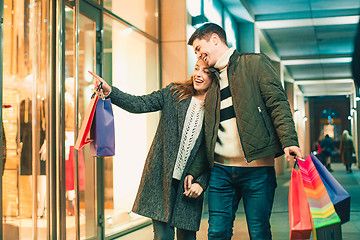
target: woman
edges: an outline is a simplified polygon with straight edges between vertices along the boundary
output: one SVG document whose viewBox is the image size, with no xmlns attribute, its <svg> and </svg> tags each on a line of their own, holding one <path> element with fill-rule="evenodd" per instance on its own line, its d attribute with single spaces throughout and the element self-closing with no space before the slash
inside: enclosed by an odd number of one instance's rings
<svg viewBox="0 0 360 240">
<path fill-rule="evenodd" d="M 347 173 L 352 173 L 351 167 L 353 159 L 352 158 L 352 154 L 355 153 L 352 139 L 347 130 L 344 130 L 342 134 L 341 140 L 340 143 L 340 153 L 343 164 L 347 167 L 346 168 Z"/>
<path fill-rule="evenodd" d="M 109 86 L 104 80 L 94 74 L 96 87 L 103 81 L 102 90 L 104 95 L 111 99 L 112 103 L 129 112 L 136 113 L 152 112 L 161 110 L 162 112 L 157 131 L 147 157 L 138 191 L 132 211 L 138 214 L 151 218 L 153 222 L 154 234 L 154 239 L 174 239 L 174 227 L 177 227 L 177 240 L 196 239 L 196 233 L 200 224 L 203 198 L 199 195 L 207 188 L 209 175 L 202 130 L 204 111 L 203 107 L 206 94 L 213 77 L 206 63 L 200 59 L 196 64 L 194 72 L 189 80 L 183 83 L 173 83 L 160 90 L 144 96 L 134 96 L 123 92 L 113 86 Z"/>
</svg>

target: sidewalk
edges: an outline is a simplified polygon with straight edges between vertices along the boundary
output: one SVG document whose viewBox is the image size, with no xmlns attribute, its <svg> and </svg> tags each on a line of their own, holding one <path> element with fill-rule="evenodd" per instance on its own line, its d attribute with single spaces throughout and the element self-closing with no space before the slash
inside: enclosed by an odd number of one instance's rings
<svg viewBox="0 0 360 240">
<path fill-rule="evenodd" d="M 342 163 L 336 163 L 331 166 L 334 170 L 333 175 L 340 183 L 351 195 L 351 214 L 350 221 L 342 225 L 342 235 L 344 240 L 356 240 L 360 239 L 360 171 L 356 166 L 352 166 L 353 174 L 346 174 L 345 167 Z M 288 200 L 288 195 L 290 175 L 290 170 L 283 175 L 277 177 L 278 186 L 276 192 L 274 204 L 271 219 L 273 239 L 276 240 L 289 240 Z M 237 213 L 237 217 L 235 221 L 234 233 L 233 240 L 249 240 L 243 207 L 241 202 Z M 119 238 L 119 240 L 152 240 L 153 238 L 152 225 L 149 226 Z M 207 219 L 207 215 L 205 212 L 200 229 L 197 235 L 197 240 L 207 240 L 207 230 L 208 226 Z"/>
</svg>

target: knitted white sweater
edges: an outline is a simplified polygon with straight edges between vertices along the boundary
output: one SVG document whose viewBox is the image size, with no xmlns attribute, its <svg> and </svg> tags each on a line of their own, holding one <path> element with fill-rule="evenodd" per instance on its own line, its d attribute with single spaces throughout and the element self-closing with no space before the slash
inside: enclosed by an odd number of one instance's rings
<svg viewBox="0 0 360 240">
<path fill-rule="evenodd" d="M 180 180 L 191 152 L 200 133 L 202 126 L 204 114 L 203 100 L 202 102 L 194 97 L 192 97 L 186 116 L 183 129 L 180 143 L 176 161 L 173 174 L 173 178 Z"/>
</svg>

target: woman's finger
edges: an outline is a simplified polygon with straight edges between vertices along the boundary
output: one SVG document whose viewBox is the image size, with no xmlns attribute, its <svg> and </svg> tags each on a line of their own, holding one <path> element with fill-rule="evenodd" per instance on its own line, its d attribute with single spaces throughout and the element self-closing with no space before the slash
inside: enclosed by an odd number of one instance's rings
<svg viewBox="0 0 360 240">
<path fill-rule="evenodd" d="M 88 71 L 91 75 L 100 81 L 105 81 L 103 79 L 96 74 L 90 71 Z"/>
</svg>

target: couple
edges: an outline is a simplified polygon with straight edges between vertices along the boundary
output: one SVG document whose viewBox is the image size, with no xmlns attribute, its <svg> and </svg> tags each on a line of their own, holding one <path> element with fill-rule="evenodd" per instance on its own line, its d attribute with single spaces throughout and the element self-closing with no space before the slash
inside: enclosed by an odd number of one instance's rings
<svg viewBox="0 0 360 240">
<path fill-rule="evenodd" d="M 140 113 L 162 110 L 160 122 L 146 161 L 140 185 L 133 209 L 134 212 L 153 219 L 154 239 L 174 239 L 174 226 L 179 240 L 196 239 L 196 233 L 200 224 L 203 198 L 202 194 L 209 186 L 209 220 L 208 239 L 231 239 L 232 235 L 233 223 L 240 199 L 243 198 L 249 234 L 251 239 L 271 239 L 270 218 L 276 185 L 276 178 L 274 168 L 274 158 L 285 153 L 287 160 L 291 159 L 290 153 L 302 158 L 288 101 L 278 76 L 269 59 L 261 54 L 241 54 L 234 49 L 227 46 L 225 31 L 218 24 L 206 23 L 197 29 L 189 39 L 188 44 L 192 45 L 198 60 L 190 80 L 183 83 L 173 83 L 160 90 L 144 96 L 135 96 L 127 94 L 114 87 L 110 86 L 99 77 L 95 77 L 95 85 L 103 82 L 102 90 L 112 103 L 129 112 Z"/>
</svg>

